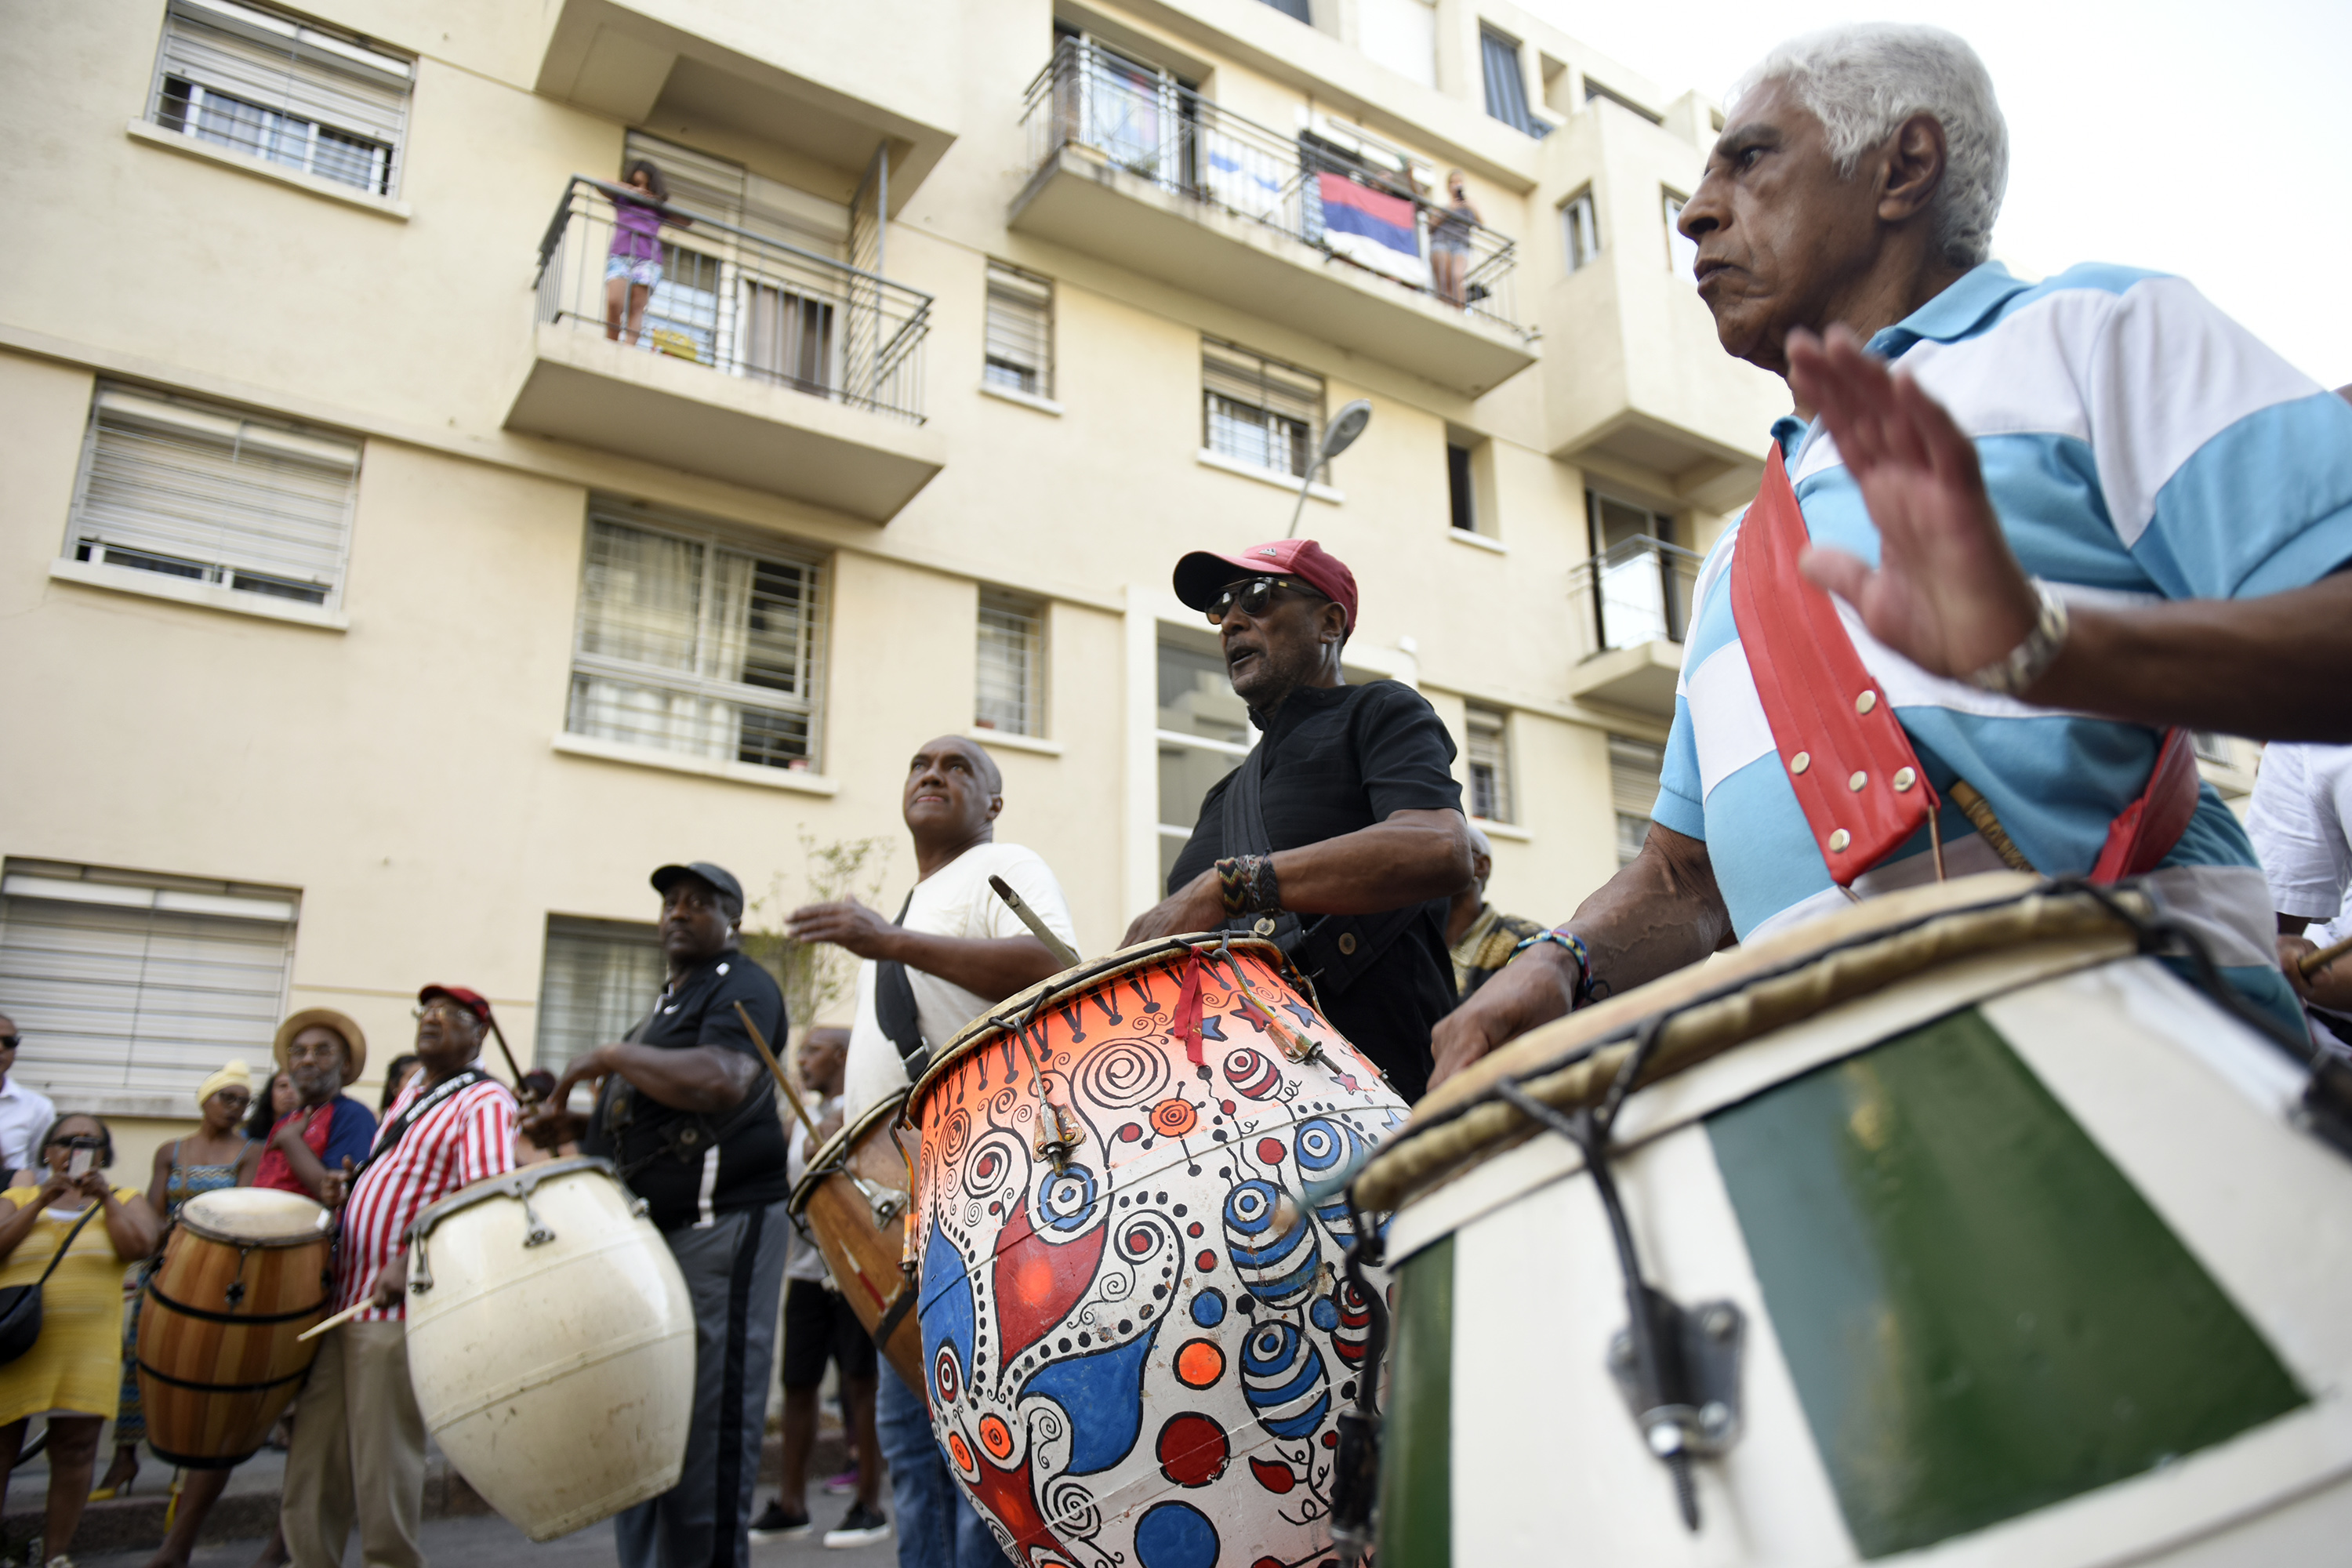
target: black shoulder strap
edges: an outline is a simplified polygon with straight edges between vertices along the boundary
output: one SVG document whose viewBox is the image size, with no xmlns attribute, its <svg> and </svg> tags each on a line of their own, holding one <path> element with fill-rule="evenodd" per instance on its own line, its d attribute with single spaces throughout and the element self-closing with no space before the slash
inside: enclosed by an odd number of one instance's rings
<svg viewBox="0 0 2352 1568">
<path fill-rule="evenodd" d="M 877 961 L 876 984 L 877 1020 L 883 1032 L 895 1045 L 911 1079 L 919 1075 L 929 1057 L 929 1046 L 921 1034 L 919 1016 L 905 964 L 898 961 Z M 911 889 L 893 923 L 902 925 L 911 906 Z"/>
<path fill-rule="evenodd" d="M 1311 923 L 1288 911 L 1273 916 L 1243 914 L 1225 921 L 1228 929 L 1274 940 L 1315 985 L 1318 996 L 1327 1006 L 1378 960 L 1428 906 L 1419 902 L 1396 910 L 1364 915 L 1327 915 L 1311 917 Z M 1263 813 L 1263 783 L 1266 742 L 1262 739 L 1233 775 L 1223 801 L 1223 855 L 1272 854 L 1273 847 Z"/>
<path fill-rule="evenodd" d="M 478 1067 L 469 1066 L 427 1092 L 421 1093 L 397 1119 L 380 1129 L 376 1140 L 365 1159 L 352 1171 L 352 1180 L 384 1155 L 391 1152 L 425 1112 L 475 1083 L 488 1080 L 488 1075 Z"/>
<path fill-rule="evenodd" d="M 103 1199 L 94 1201 L 70 1228 L 35 1286 L 37 1289 L 53 1274 L 83 1228 L 103 1210 Z"/>
</svg>

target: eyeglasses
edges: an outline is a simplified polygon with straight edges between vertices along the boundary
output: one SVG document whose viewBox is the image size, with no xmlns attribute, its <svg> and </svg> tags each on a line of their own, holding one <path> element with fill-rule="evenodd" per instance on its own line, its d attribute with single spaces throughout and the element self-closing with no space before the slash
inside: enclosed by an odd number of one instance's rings
<svg viewBox="0 0 2352 1568">
<path fill-rule="evenodd" d="M 230 1089 L 216 1090 L 211 1098 L 221 1099 L 225 1104 L 239 1108 L 249 1106 L 251 1102 L 251 1095 L 247 1091 Z"/>
<path fill-rule="evenodd" d="M 449 999 L 437 998 L 432 1002 L 411 1009 L 413 1017 L 421 1021 L 429 1014 L 438 1013 L 449 1019 L 478 1019 L 472 1010 Z"/>
<path fill-rule="evenodd" d="M 1221 590 L 1205 612 L 1210 625 L 1220 625 L 1234 607 L 1238 606 L 1245 616 L 1255 618 L 1263 615 L 1267 608 L 1276 591 L 1282 589 L 1318 598 L 1328 597 L 1305 583 L 1288 577 L 1260 576 L 1232 584 Z"/>
<path fill-rule="evenodd" d="M 12 1033 L 5 1035 L 0 1035 L 0 1049 L 12 1051 L 17 1048 L 21 1043 L 22 1037 L 20 1034 Z"/>
</svg>

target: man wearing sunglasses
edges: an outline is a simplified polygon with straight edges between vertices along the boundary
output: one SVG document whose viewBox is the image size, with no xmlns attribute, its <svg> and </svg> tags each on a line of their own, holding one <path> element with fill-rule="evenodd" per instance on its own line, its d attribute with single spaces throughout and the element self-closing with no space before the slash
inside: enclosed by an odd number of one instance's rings
<svg viewBox="0 0 2352 1568">
<path fill-rule="evenodd" d="M 1417 1100 L 1428 1083 L 1431 1030 L 1456 999 L 1444 935 L 1450 897 L 1472 879 L 1472 852 L 1450 737 L 1431 705 L 1409 686 L 1386 679 L 1351 688 L 1342 679 L 1341 653 L 1357 623 L 1358 593 L 1351 571 L 1313 541 L 1286 540 L 1230 554 L 1194 551 L 1176 565 L 1175 593 L 1217 627 L 1230 680 L 1263 736 L 1248 760 L 1208 792 L 1195 829 L 1170 875 L 1167 898 L 1129 926 L 1126 942 L 1222 927 L 1276 939 L 1314 983 L 1328 1019 L 1380 1067 L 1401 1096 Z"/>
<path fill-rule="evenodd" d="M 14 1070 L 20 1037 L 13 1020 L 0 1015 L 0 1160 L 9 1173 L 24 1169 L 32 1164 L 36 1142 L 56 1119 L 56 1110 L 48 1098 L 19 1081 Z"/>
</svg>

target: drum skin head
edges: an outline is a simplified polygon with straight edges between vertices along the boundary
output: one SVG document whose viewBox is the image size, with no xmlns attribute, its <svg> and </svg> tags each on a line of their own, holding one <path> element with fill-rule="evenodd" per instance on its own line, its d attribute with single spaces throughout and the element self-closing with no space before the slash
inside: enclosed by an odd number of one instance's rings
<svg viewBox="0 0 2352 1568">
<path fill-rule="evenodd" d="M 307 1196 L 278 1189 L 240 1187 L 205 1193 L 190 1199 L 182 1208 L 178 1223 L 191 1231 L 220 1241 L 245 1246 L 291 1246 L 313 1240 L 321 1234 L 325 1207 Z"/>
<path fill-rule="evenodd" d="M 1080 1132 L 1061 1163 L 1037 1150 L 1039 1075 L 1007 1032 L 966 1031 L 952 1059 L 926 1075 L 908 1112 L 924 1134 L 916 1208 L 925 1392 L 952 1473 L 1023 1563 L 1125 1562 L 1161 1568 L 1320 1561 L 1327 1555 L 1338 1415 L 1365 1365 L 1369 1312 L 1339 1271 L 1354 1228 L 1337 1197 L 1307 1203 L 1307 1190 L 1346 1171 L 1403 1119 L 1406 1109 L 1376 1069 L 1307 1004 L 1270 944 L 1234 942 L 1229 952 L 1182 943 L 1046 994 L 1024 1030 L 1050 1101 Z M 1183 995 L 1197 982 L 1199 1039 L 1175 1025 Z M 1293 1061 L 1282 1042 L 1312 1039 L 1321 1055 Z M 998 1007 L 993 1016 L 1017 1022 L 1030 1008 Z"/>
</svg>

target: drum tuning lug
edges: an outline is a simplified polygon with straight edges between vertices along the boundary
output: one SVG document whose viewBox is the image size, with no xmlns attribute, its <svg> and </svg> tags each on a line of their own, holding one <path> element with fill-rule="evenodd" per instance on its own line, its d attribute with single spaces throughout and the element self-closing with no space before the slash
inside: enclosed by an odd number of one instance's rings
<svg viewBox="0 0 2352 1568">
<path fill-rule="evenodd" d="M 544 1224 L 534 1212 L 527 1196 L 523 1200 L 524 1215 L 528 1227 L 523 1244 L 528 1249 L 557 1240 L 557 1234 Z"/>
<path fill-rule="evenodd" d="M 1741 1432 L 1740 1376 L 1745 1338 L 1745 1314 L 1728 1300 L 1706 1302 L 1685 1309 L 1654 1289 L 1648 1290 L 1657 1333 L 1662 1388 L 1643 1390 L 1631 1329 L 1618 1331 L 1608 1346 L 1607 1368 L 1652 1452 L 1659 1458 L 1718 1457 L 1736 1443 Z"/>
<path fill-rule="evenodd" d="M 628 1211 L 632 1218 L 644 1218 L 649 1212 L 649 1205 L 646 1199 L 638 1197 L 632 1200 L 628 1206 Z"/>
</svg>

